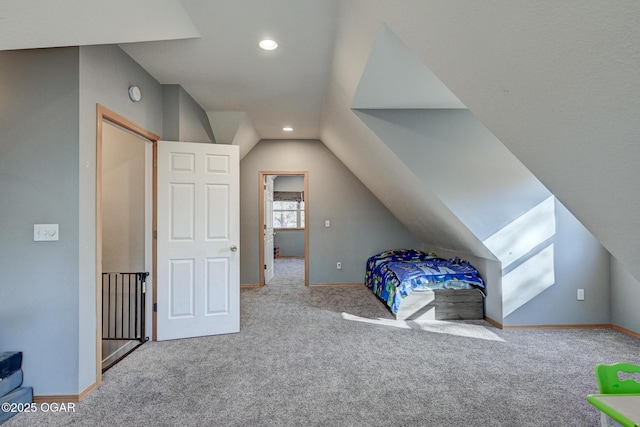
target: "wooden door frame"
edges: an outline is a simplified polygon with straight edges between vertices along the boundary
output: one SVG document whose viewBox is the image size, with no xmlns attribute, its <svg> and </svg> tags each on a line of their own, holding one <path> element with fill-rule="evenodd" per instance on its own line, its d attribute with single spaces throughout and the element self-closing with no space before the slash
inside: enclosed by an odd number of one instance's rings
<svg viewBox="0 0 640 427">
<path fill-rule="evenodd" d="M 305 278 L 305 286 L 309 287 L 309 202 L 308 179 L 308 171 L 259 171 L 258 193 L 259 195 L 259 265 L 259 286 L 265 286 L 264 263 L 265 256 L 264 239 L 264 188 L 265 176 L 270 175 L 276 175 L 303 176 L 304 182 L 304 197 L 305 205 L 304 210 L 305 216 L 304 239 Z"/>
<path fill-rule="evenodd" d="M 102 383 L 102 237 L 102 167 L 103 121 L 111 123 L 135 134 L 153 143 L 153 152 L 154 164 L 153 168 L 152 221 L 152 233 L 156 231 L 156 186 L 155 165 L 156 147 L 159 136 L 139 126 L 133 122 L 99 104 L 96 104 L 96 186 L 95 190 L 96 196 L 96 279 L 96 387 Z M 153 295 L 154 303 L 156 298 L 155 287 L 155 260 L 156 256 L 155 239 L 153 239 L 152 257 L 154 286 Z M 155 313 L 153 313 L 153 319 L 152 324 L 153 336 L 155 340 Z"/>
</svg>

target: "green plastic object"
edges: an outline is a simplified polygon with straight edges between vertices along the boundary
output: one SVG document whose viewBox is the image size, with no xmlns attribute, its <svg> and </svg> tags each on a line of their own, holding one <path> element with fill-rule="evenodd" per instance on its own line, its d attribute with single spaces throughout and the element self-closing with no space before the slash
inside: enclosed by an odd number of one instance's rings
<svg viewBox="0 0 640 427">
<path fill-rule="evenodd" d="M 640 376 L 640 366 L 625 362 L 610 364 L 598 364 L 595 368 L 595 372 L 599 388 L 601 394 L 640 394 L 640 383 L 631 378 L 622 380 L 618 377 L 620 372 L 631 374 L 637 373 Z"/>
</svg>

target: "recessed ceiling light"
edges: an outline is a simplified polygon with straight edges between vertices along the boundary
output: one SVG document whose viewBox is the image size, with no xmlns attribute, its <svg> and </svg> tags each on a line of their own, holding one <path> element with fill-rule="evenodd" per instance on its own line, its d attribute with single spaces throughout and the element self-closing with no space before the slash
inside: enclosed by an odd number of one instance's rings
<svg viewBox="0 0 640 427">
<path fill-rule="evenodd" d="M 259 45 L 260 47 L 265 50 L 275 50 L 278 46 L 277 42 L 273 40 L 269 39 L 265 39 L 261 41 L 260 40 Z"/>
<path fill-rule="evenodd" d="M 283 127 L 282 130 L 286 132 L 290 132 L 294 130 L 293 129 L 292 127 Z"/>
</svg>

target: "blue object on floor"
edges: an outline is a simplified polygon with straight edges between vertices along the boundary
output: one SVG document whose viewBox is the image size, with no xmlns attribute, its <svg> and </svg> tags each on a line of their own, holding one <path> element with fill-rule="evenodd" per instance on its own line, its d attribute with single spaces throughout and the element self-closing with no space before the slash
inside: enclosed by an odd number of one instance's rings
<svg viewBox="0 0 640 427">
<path fill-rule="evenodd" d="M 2 352 L 0 355 L 0 379 L 8 376 L 13 373 L 17 370 L 21 368 L 22 356 L 22 352 Z"/>
<path fill-rule="evenodd" d="M 1 397 L 0 398 L 0 405 L 4 406 L 5 402 L 9 404 L 9 411 L 5 412 L 5 410 L 0 410 L 0 424 L 4 423 L 4 422 L 12 417 L 18 413 L 17 411 L 13 411 L 11 404 L 21 404 L 23 405 L 32 403 L 33 395 L 33 391 L 32 387 L 20 387 Z"/>
<path fill-rule="evenodd" d="M 7 377 L 3 378 L 0 378 L 0 396 L 3 396 L 17 388 L 21 386 L 23 379 L 23 373 L 21 369 L 18 369 Z"/>
</svg>

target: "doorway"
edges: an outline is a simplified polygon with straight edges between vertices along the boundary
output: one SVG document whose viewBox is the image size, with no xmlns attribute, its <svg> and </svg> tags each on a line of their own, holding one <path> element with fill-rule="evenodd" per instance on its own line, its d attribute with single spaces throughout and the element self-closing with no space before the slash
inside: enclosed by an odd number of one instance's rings
<svg viewBox="0 0 640 427">
<path fill-rule="evenodd" d="M 103 373 L 140 345 L 146 340 L 145 321 L 145 311 L 146 281 L 149 269 L 145 258 L 145 247 L 150 245 L 145 240 L 145 212 L 151 203 L 146 196 L 147 183 L 145 178 L 147 147 L 152 142 L 105 120 L 102 129 L 102 236 L 102 367 Z"/>
<path fill-rule="evenodd" d="M 259 171 L 259 228 L 261 232 L 259 240 L 259 250 L 260 286 L 268 284 L 271 278 L 278 273 L 278 258 L 303 258 L 304 266 L 304 285 L 309 286 L 309 264 L 308 260 L 309 236 L 308 228 L 309 210 L 308 171 Z M 282 202 L 274 211 L 274 203 Z"/>
<path fill-rule="evenodd" d="M 97 384 L 101 382 L 102 373 L 148 339 L 149 332 L 146 326 L 152 324 L 152 284 L 153 277 L 149 277 L 153 267 L 153 245 L 152 234 L 154 217 L 153 206 L 153 157 L 154 145 L 158 137 L 98 104 L 97 111 L 96 165 L 96 263 L 97 357 Z"/>
</svg>

